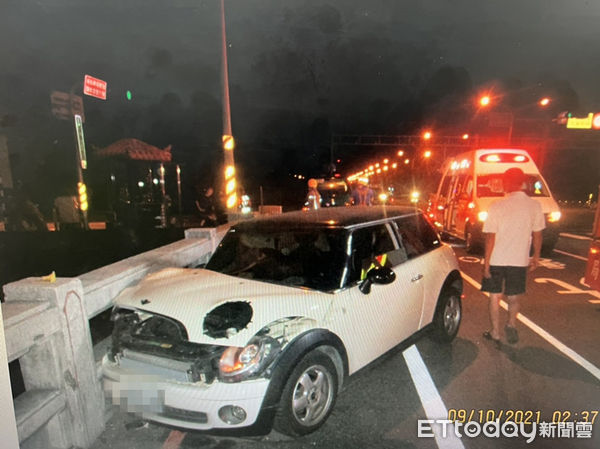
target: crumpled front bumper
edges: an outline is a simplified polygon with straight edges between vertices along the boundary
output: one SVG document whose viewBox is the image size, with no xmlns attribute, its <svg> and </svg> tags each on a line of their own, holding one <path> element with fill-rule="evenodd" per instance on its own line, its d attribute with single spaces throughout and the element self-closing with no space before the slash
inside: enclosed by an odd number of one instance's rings
<svg viewBox="0 0 600 449">
<path fill-rule="evenodd" d="M 192 383 L 167 380 L 158 375 L 143 374 L 122 368 L 119 364 L 111 361 L 105 356 L 102 363 L 103 382 L 105 394 L 115 405 L 119 405 L 127 412 L 139 413 L 146 419 L 178 427 L 201 430 L 243 428 L 255 424 L 260 412 L 270 381 L 269 379 L 259 379 L 236 383 L 222 383 L 216 380 L 208 385 L 201 382 Z M 238 424 L 229 424 L 219 417 L 219 411 L 223 406 L 233 406 L 242 407 L 246 414 L 246 418 Z"/>
</svg>

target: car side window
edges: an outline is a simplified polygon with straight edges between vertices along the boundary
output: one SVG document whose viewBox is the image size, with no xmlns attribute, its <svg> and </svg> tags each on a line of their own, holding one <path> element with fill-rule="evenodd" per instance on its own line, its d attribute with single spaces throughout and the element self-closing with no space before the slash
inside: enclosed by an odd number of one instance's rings
<svg viewBox="0 0 600 449">
<path fill-rule="evenodd" d="M 351 283 L 365 278 L 367 271 L 376 266 L 394 266 L 406 259 L 404 252 L 397 249 L 389 228 L 384 224 L 372 226 L 355 230 L 352 234 L 352 252 L 350 274 L 348 281 Z"/>
<path fill-rule="evenodd" d="M 404 217 L 396 220 L 397 229 L 400 245 L 405 248 L 408 259 L 414 258 L 431 250 L 440 246 L 441 242 L 439 237 L 436 232 L 422 215 L 412 215 L 414 216 Z"/>
</svg>

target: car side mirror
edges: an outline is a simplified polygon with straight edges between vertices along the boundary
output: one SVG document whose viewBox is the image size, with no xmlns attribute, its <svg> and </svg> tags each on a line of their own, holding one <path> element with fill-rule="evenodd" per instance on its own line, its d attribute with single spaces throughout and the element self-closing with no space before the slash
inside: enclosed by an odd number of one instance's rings
<svg viewBox="0 0 600 449">
<path fill-rule="evenodd" d="M 359 286 L 359 290 L 364 294 L 369 294 L 371 290 L 371 285 L 375 283 L 383 285 L 392 283 L 395 280 L 396 276 L 394 272 L 391 268 L 387 267 L 375 267 L 367 272 L 367 276 Z"/>
</svg>

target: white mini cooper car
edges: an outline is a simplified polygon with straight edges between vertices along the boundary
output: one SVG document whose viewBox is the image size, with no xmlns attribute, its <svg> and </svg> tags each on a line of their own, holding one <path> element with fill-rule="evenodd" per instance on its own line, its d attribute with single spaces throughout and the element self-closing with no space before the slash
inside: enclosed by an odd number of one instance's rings
<svg viewBox="0 0 600 449">
<path fill-rule="evenodd" d="M 325 422 L 347 377 L 431 323 L 434 335 L 444 342 L 456 337 L 461 319 L 462 280 L 453 250 L 441 241 L 421 212 L 413 208 L 382 207 L 323 208 L 246 221 L 232 226 L 204 268 L 166 269 L 146 277 L 142 282 L 123 291 L 116 300 L 112 344 L 103 361 L 104 388 L 113 401 L 154 421 L 190 429 L 218 429 L 246 434 L 267 434 L 272 427 L 290 436 L 311 433 Z"/>
</svg>

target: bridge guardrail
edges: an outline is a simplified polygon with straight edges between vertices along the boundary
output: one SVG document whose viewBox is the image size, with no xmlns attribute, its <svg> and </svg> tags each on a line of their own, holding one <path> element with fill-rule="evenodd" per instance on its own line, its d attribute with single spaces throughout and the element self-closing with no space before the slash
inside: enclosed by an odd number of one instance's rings
<svg viewBox="0 0 600 449">
<path fill-rule="evenodd" d="M 88 320 L 110 308 L 115 297 L 124 288 L 135 283 L 147 274 L 165 267 L 190 267 L 206 262 L 227 230 L 228 224 L 218 228 L 186 230 L 185 239 L 129 258 L 84 274 L 75 278 L 58 278 L 52 282 L 38 278 L 28 278 L 4 285 L 5 302 L 1 308 L 4 328 L 4 342 L 8 362 L 19 359 L 26 391 L 14 399 L 16 430 L 21 448 L 89 448 L 105 427 L 105 403 L 93 350 Z M 10 383 L 2 387 L 3 397 L 11 397 Z"/>
</svg>

